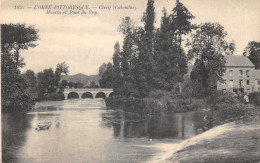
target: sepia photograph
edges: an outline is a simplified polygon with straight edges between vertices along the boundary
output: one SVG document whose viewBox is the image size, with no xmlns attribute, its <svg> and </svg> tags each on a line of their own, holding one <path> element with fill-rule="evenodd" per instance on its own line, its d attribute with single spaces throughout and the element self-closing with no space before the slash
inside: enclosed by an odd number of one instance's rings
<svg viewBox="0 0 260 163">
<path fill-rule="evenodd" d="M 1 0 L 0 14 L 1 28 L 1 162 L 6 163 L 260 163 L 260 0 L 254 0 Z"/>
</svg>

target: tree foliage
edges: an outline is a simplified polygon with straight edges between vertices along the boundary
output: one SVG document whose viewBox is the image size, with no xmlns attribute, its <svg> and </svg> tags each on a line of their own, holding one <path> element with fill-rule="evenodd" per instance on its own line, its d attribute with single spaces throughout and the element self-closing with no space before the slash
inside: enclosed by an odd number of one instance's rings
<svg viewBox="0 0 260 163">
<path fill-rule="evenodd" d="M 100 80 L 99 79 L 99 84 L 101 88 L 112 88 L 113 86 L 113 68 L 112 63 L 109 62 L 107 65 L 107 68 L 103 74 Z"/>
<path fill-rule="evenodd" d="M 23 59 L 20 54 L 20 50 L 26 50 L 30 47 L 35 47 L 36 45 L 35 41 L 39 40 L 38 31 L 32 26 L 27 26 L 24 24 L 1 24 L 1 87 L 2 95 L 1 93 L 2 105 L 2 111 L 15 112 L 30 110 L 35 100 L 34 89 L 31 89 L 34 87 L 35 83 L 34 73 L 31 71 L 27 71 L 24 75 L 20 75 L 20 70 L 25 64 Z"/>
<path fill-rule="evenodd" d="M 22 58 L 20 54 L 20 50 L 26 50 L 30 47 L 34 47 L 38 45 L 34 42 L 39 39 L 38 33 L 38 30 L 33 26 L 27 26 L 24 24 L 1 24 L 1 68 L 3 73 L 14 70 L 17 70 L 25 65 L 24 59 Z"/>
<path fill-rule="evenodd" d="M 253 64 L 254 64 L 256 69 L 260 69 L 260 42 L 252 41 L 250 42 L 249 42 L 247 46 L 244 50 L 243 54 L 244 56 L 248 56 L 248 57 Z"/>
<path fill-rule="evenodd" d="M 103 75 L 107 68 L 107 64 L 105 63 L 104 63 L 99 67 L 99 71 L 98 75 L 101 77 Z"/>
<path fill-rule="evenodd" d="M 113 63 L 113 70 L 112 85 L 113 89 L 115 93 L 115 94 L 120 95 L 122 95 L 122 91 L 121 93 L 123 80 L 122 78 L 121 71 L 120 61 L 121 63 L 120 54 L 120 46 L 118 42 L 116 42 L 116 44 L 114 46 Z"/>
<path fill-rule="evenodd" d="M 34 104 L 34 100 L 35 100 L 31 93 L 29 91 L 25 91 L 27 90 L 29 86 L 25 79 L 19 75 L 15 72 L 8 72 L 10 73 L 6 73 L 2 74 L 1 79 L 1 86 L 2 90 L 1 95 L 1 101 L 2 111 L 7 112 L 21 112 L 26 111 L 31 109 Z"/>
<path fill-rule="evenodd" d="M 221 81 L 223 74 L 225 71 L 225 65 L 226 61 L 224 57 L 224 55 L 232 55 L 235 49 L 235 45 L 233 42 L 229 43 L 224 39 L 227 35 L 226 31 L 224 31 L 224 27 L 222 26 L 218 23 L 204 23 L 199 26 L 199 27 L 191 36 L 191 41 L 187 44 L 190 48 L 189 52 L 188 53 L 191 57 L 192 58 L 196 58 L 200 61 L 198 62 L 203 62 L 206 68 L 207 74 L 207 86 L 212 90 L 216 90 L 217 86 L 217 81 Z"/>
<path fill-rule="evenodd" d="M 66 74 L 69 72 L 69 68 L 65 62 L 61 62 L 63 63 L 57 64 L 57 66 L 55 72 L 51 69 L 53 68 L 46 69 L 41 72 L 40 71 L 37 75 L 37 82 L 38 99 L 41 100 L 45 99 L 50 100 L 52 100 L 47 97 L 52 96 L 54 96 L 58 94 L 58 92 L 62 92 L 64 88 L 61 84 L 60 81 L 60 77 L 62 73 Z"/>
</svg>

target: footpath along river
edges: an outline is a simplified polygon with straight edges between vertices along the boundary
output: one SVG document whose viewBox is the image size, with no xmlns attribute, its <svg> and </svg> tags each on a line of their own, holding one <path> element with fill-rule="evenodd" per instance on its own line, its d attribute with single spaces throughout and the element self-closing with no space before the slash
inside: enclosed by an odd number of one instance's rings
<svg viewBox="0 0 260 163">
<path fill-rule="evenodd" d="M 72 162 L 80 162 L 97 163 L 102 162 L 106 163 L 149 162 L 161 154 L 165 147 L 170 148 L 167 144 L 173 145 L 178 144 L 198 134 L 198 129 L 203 127 L 203 112 L 193 112 L 168 114 L 157 116 L 141 116 L 126 114 L 116 110 L 110 110 L 105 107 L 104 100 L 71 100 L 55 102 L 41 102 L 36 104 L 34 110 L 24 115 L 2 114 L 2 142 L 3 162 L 22 162 L 26 163 L 31 162 L 43 163 Z M 39 124 L 46 124 L 50 125 L 49 129 L 43 130 L 35 130 Z"/>
</svg>

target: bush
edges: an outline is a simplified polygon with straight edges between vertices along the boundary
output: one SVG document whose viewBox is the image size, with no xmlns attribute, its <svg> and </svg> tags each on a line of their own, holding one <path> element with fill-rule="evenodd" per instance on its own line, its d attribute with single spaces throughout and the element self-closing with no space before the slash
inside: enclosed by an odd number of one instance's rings
<svg viewBox="0 0 260 163">
<path fill-rule="evenodd" d="M 54 93 L 49 93 L 51 94 L 44 94 L 42 98 L 37 100 L 42 101 L 61 101 L 65 99 L 64 95 L 62 94 L 64 93 L 56 93 L 58 94 Z"/>
<path fill-rule="evenodd" d="M 18 73 L 14 72 L 13 72 L 2 74 L 1 82 L 2 81 L 1 86 L 2 90 L 1 95 L 1 103 L 2 111 L 5 112 L 23 112 L 27 111 L 31 109 L 35 102 L 35 100 L 33 94 L 29 91 L 27 90 L 28 86 L 24 78 L 21 77 Z"/>
<path fill-rule="evenodd" d="M 218 91 L 214 93 L 207 99 L 207 103 L 211 105 L 211 107 L 213 110 L 217 110 L 224 107 L 231 106 L 236 105 L 234 104 L 241 103 L 235 98 L 231 96 L 233 95 L 229 93 L 225 93 L 221 91 Z"/>
<path fill-rule="evenodd" d="M 257 106 L 260 106 L 260 92 L 253 92 L 249 94 L 249 102 Z"/>
<path fill-rule="evenodd" d="M 145 99 L 127 98 L 122 98 L 110 97 L 105 100 L 106 104 L 107 107 L 114 108 L 118 108 L 123 110 L 127 112 L 137 113 L 144 114 L 160 114 L 161 112 L 165 110 L 163 106 L 159 101 L 152 99 Z"/>
<path fill-rule="evenodd" d="M 208 88 L 201 84 L 197 82 L 194 82 L 190 80 L 186 80 L 183 84 L 181 96 L 183 98 L 192 98 L 192 97 L 196 98 L 200 98 L 209 96 L 211 93 L 211 92 Z"/>
<path fill-rule="evenodd" d="M 207 107 L 204 100 L 202 99 L 198 99 L 191 98 L 187 99 L 175 99 L 173 100 L 168 104 L 167 111 L 172 112 L 180 112 L 195 111 L 199 109 L 205 108 Z"/>
</svg>

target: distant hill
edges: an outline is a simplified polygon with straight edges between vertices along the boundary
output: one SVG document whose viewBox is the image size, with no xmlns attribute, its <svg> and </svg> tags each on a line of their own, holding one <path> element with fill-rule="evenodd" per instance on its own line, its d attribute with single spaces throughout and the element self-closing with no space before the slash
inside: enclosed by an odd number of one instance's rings
<svg viewBox="0 0 260 163">
<path fill-rule="evenodd" d="M 71 75 L 61 75 L 61 80 L 67 80 L 69 82 L 75 82 L 73 83 L 79 82 L 83 83 L 84 86 L 90 85 L 90 82 L 93 81 L 98 85 L 99 85 L 99 81 L 100 77 L 97 75 L 92 75 L 88 76 L 84 74 L 80 73 L 79 74 Z"/>
</svg>

